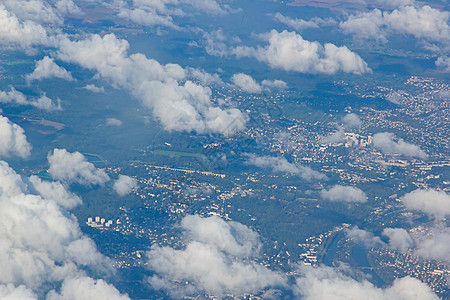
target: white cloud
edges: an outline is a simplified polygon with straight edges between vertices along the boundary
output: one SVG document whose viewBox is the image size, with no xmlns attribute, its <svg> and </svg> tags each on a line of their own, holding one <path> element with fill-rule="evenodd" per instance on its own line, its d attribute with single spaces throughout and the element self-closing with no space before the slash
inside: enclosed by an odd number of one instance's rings
<svg viewBox="0 0 450 300">
<path fill-rule="evenodd" d="M 37 295 L 33 293 L 33 292 L 25 287 L 26 286 L 21 285 L 17 287 L 11 284 L 4 285 L 0 284 L 0 299 L 5 300 L 38 300 L 38 299 Z"/>
<path fill-rule="evenodd" d="M 27 193 L 28 187 L 15 172 L 4 162 L 0 162 L 0 264 L 2 268 L 0 275 L 0 284 L 24 285 L 35 292 L 39 291 L 45 285 L 49 283 L 57 283 L 68 277 L 84 273 L 85 266 L 92 270 L 102 273 L 112 271 L 112 266 L 110 261 L 99 253 L 93 241 L 83 235 L 74 216 L 63 209 L 57 202 Z"/>
<path fill-rule="evenodd" d="M 283 69 L 287 71 L 294 71 L 304 73 L 318 73 L 333 74 L 341 71 L 347 73 L 361 74 L 371 71 L 361 57 L 344 46 L 338 47 L 330 43 L 323 45 L 317 42 L 311 42 L 303 39 L 302 36 L 294 32 L 283 31 L 283 32 L 272 31 L 261 36 L 270 43 L 267 46 L 254 48 L 242 46 L 234 48 L 230 51 L 238 57 L 254 57 L 258 60 L 267 63 L 270 67 Z"/>
<path fill-rule="evenodd" d="M 221 28 L 218 29 L 218 30 L 210 32 L 205 32 L 203 35 L 203 43 L 205 44 L 205 48 L 206 52 L 210 55 L 222 57 L 226 56 L 229 54 L 229 50 L 227 45 L 225 44 L 226 38 Z"/>
<path fill-rule="evenodd" d="M 365 230 L 359 229 L 358 226 L 355 226 L 349 229 L 348 228 L 344 229 L 344 230 L 349 238 L 351 238 L 354 242 L 363 244 L 367 247 L 374 247 L 385 246 L 385 244 L 380 238 L 376 236 L 372 233 Z"/>
<path fill-rule="evenodd" d="M 403 252 L 407 251 L 409 249 L 413 248 L 415 244 L 414 240 L 405 229 L 399 228 L 384 228 L 382 234 L 385 236 L 389 238 L 389 242 L 388 247 L 394 249 L 399 250 Z"/>
<path fill-rule="evenodd" d="M 323 144 L 334 144 L 342 142 L 345 140 L 345 135 L 344 128 L 340 127 L 338 127 L 338 130 L 332 134 L 320 140 L 320 143 Z"/>
<path fill-rule="evenodd" d="M 326 178 L 324 175 L 308 167 L 304 166 L 297 165 L 289 162 L 283 157 L 259 156 L 252 154 L 246 154 L 247 157 L 246 164 L 253 165 L 262 168 L 269 168 L 276 172 L 280 172 L 293 174 L 297 175 L 306 180 L 318 179 L 322 179 Z"/>
<path fill-rule="evenodd" d="M 391 9 L 399 8 L 400 7 L 404 6 L 413 5 L 415 4 L 415 0 L 370 0 L 366 0 L 364 1 L 368 4 L 374 4 L 380 7 L 380 6 L 384 8 Z"/>
<path fill-rule="evenodd" d="M 282 89 L 286 89 L 288 87 L 286 82 L 285 82 L 281 80 L 263 80 L 261 84 L 265 87 L 270 88 Z"/>
<path fill-rule="evenodd" d="M 9 119 L 5 117 L 0 115 L 0 157 L 8 157 L 14 155 L 24 158 L 29 157 L 31 152 L 32 147 L 28 142 L 25 135 L 24 131 L 21 127 L 16 124 L 12 123 Z"/>
<path fill-rule="evenodd" d="M 137 180 L 131 177 L 124 175 L 119 175 L 119 177 L 114 183 L 113 187 L 115 191 L 116 191 L 118 195 L 123 196 L 131 192 L 133 188 L 137 187 Z"/>
<path fill-rule="evenodd" d="M 415 253 L 420 256 L 427 259 L 437 260 L 449 264 L 450 262 L 450 227 L 447 227 L 443 224 L 438 224 L 426 232 L 418 236 L 415 238 L 416 244 L 416 248 Z"/>
<path fill-rule="evenodd" d="M 23 182 L 20 176 L 12 169 L 9 166 L 6 162 L 0 160 L 0 178 L 3 180 L 0 180 L 0 195 L 7 196 L 14 196 L 19 194 L 26 190 L 26 186 Z"/>
<path fill-rule="evenodd" d="M 70 72 L 63 68 L 59 66 L 55 63 L 54 59 L 46 56 L 41 60 L 37 61 L 35 69 L 32 73 L 26 76 L 26 80 L 29 81 L 36 80 L 40 80 L 54 77 L 64 79 L 70 81 L 74 80 Z"/>
<path fill-rule="evenodd" d="M 450 242 L 450 227 L 446 227 L 444 223 L 438 223 L 429 228 L 424 227 L 411 233 L 401 228 L 384 228 L 381 234 L 389 239 L 388 244 L 384 243 L 379 237 L 368 231 L 362 230 L 355 226 L 349 229 L 345 229 L 347 236 L 357 243 L 361 243 L 367 247 L 386 247 L 404 252 L 411 251 L 415 255 L 426 259 L 435 260 L 446 263 L 450 263 L 450 249 L 448 246 Z"/>
<path fill-rule="evenodd" d="M 43 181 L 37 176 L 34 175 L 29 178 L 30 183 L 31 183 L 33 188 L 38 192 L 41 197 L 45 199 L 52 200 L 60 204 L 67 209 L 71 209 L 81 204 L 82 204 L 82 200 L 76 195 L 70 192 L 59 182 L 55 182 Z"/>
<path fill-rule="evenodd" d="M 75 182 L 87 185 L 95 185 L 97 184 L 102 185 L 111 179 L 109 177 L 103 170 L 97 168 L 91 163 L 79 152 L 75 152 L 71 153 L 64 149 L 54 149 L 48 156 L 50 167 L 48 171 L 53 179 L 59 180 L 70 183 Z"/>
<path fill-rule="evenodd" d="M 119 40 L 112 33 L 103 37 L 94 34 L 88 39 L 75 42 L 65 40 L 61 44 L 59 56 L 62 60 L 77 63 L 86 68 L 97 71 L 101 77 L 111 82 L 114 86 L 125 88 L 142 102 L 144 106 L 151 110 L 155 118 L 159 120 L 166 130 L 189 131 L 195 131 L 200 133 L 211 132 L 226 134 L 231 134 L 244 128 L 247 118 L 237 109 L 231 108 L 223 109 L 213 104 L 211 100 L 212 93 L 210 89 L 186 80 L 181 83 L 177 81 L 186 79 L 187 71 L 178 65 L 174 64 L 161 65 L 157 61 L 150 59 L 139 53 L 128 56 L 127 51 L 130 45 L 124 40 Z"/>
<path fill-rule="evenodd" d="M 52 110 L 62 110 L 61 104 L 61 100 L 57 97 L 56 103 L 51 99 L 44 93 L 38 98 L 36 98 L 33 100 L 28 100 L 26 96 L 22 93 L 11 86 L 9 91 L 0 91 L 0 103 L 14 103 L 18 105 L 28 105 L 33 106 L 37 108 L 51 111 Z"/>
<path fill-rule="evenodd" d="M 226 10 L 220 6 L 218 2 L 214 0 L 182 0 L 182 2 L 185 2 L 191 5 L 200 11 L 213 15 L 222 15 L 226 14 Z"/>
<path fill-rule="evenodd" d="M 107 118 L 106 121 L 106 125 L 110 126 L 114 126 L 118 127 L 122 126 L 123 122 L 121 120 L 114 118 Z"/>
<path fill-rule="evenodd" d="M 6 9 L 4 5 L 0 3 L 0 44 L 6 45 L 10 47 L 14 45 L 25 49 L 30 50 L 33 46 L 42 45 L 55 45 L 55 39 L 51 37 L 43 26 L 29 20 L 22 21 L 14 14 Z"/>
<path fill-rule="evenodd" d="M 196 294 L 203 291 L 210 295 L 222 296 L 227 293 L 238 295 L 246 293 L 253 293 L 272 286 L 286 286 L 286 280 L 284 276 L 272 271 L 261 265 L 246 259 L 249 255 L 255 255 L 259 247 L 258 235 L 245 226 L 235 222 L 226 222 L 217 217 L 203 218 L 196 216 L 186 216 L 180 224 L 185 231 L 187 244 L 184 250 L 176 250 L 169 247 L 162 247 L 154 245 L 147 254 L 149 267 L 157 274 L 148 279 L 153 288 L 165 290 L 175 297 L 179 298 L 185 295 Z M 185 286 L 184 282 L 188 282 Z"/>
<path fill-rule="evenodd" d="M 401 103 L 404 99 L 404 97 L 400 94 L 397 92 L 391 92 L 386 96 L 386 100 L 387 100 L 392 103 L 397 104 L 401 104 Z"/>
<path fill-rule="evenodd" d="M 214 246 L 220 250 L 237 257 L 251 257 L 257 255 L 261 246 L 260 243 L 258 234 L 246 226 L 240 223 L 232 221 L 226 222 L 221 219 L 216 217 L 206 218 L 202 218 L 197 215 L 188 215 L 182 220 L 181 225 L 185 232 L 185 238 L 190 241 L 195 241 Z"/>
<path fill-rule="evenodd" d="M 84 89 L 88 90 L 95 93 L 105 93 L 105 90 L 103 86 L 101 87 L 97 87 L 97 86 L 93 84 L 89 84 L 85 86 Z"/>
<path fill-rule="evenodd" d="M 355 187 L 338 185 L 334 185 L 330 190 L 322 190 L 320 193 L 321 198 L 327 200 L 334 202 L 347 202 L 351 203 L 358 202 L 366 202 L 367 198 L 366 194 L 360 189 Z"/>
<path fill-rule="evenodd" d="M 401 199 L 407 210 L 419 211 L 424 213 L 435 218 L 436 220 L 440 220 L 446 216 L 450 215 L 450 195 L 443 191 L 438 191 L 430 189 L 424 190 L 418 189 L 404 195 Z"/>
<path fill-rule="evenodd" d="M 62 110 L 61 101 L 58 97 L 55 104 L 55 102 L 51 99 L 49 97 L 48 98 L 44 92 L 41 96 L 33 101 L 29 101 L 28 104 L 40 109 L 51 111 L 54 110 Z"/>
<path fill-rule="evenodd" d="M 348 113 L 350 114 L 345 115 L 343 119 L 344 126 L 347 128 L 356 128 L 361 126 L 362 124 L 362 122 L 358 116 L 359 115 L 357 115 L 353 113 Z"/>
<path fill-rule="evenodd" d="M 57 24 L 59 25 L 63 23 L 62 17 L 58 13 L 47 1 L 37 0 L 3 0 L 2 3 L 8 10 L 16 15 L 20 19 L 26 21 L 31 21 L 40 24 Z"/>
<path fill-rule="evenodd" d="M 360 38 L 374 38 L 381 41 L 387 41 L 386 36 L 391 33 L 396 33 L 407 34 L 419 39 L 439 43 L 448 46 L 450 45 L 450 27 L 448 24 L 450 13 L 446 11 L 440 11 L 429 6 L 416 7 L 414 6 L 403 6 L 390 12 L 376 9 L 370 12 L 360 14 L 349 17 L 347 21 L 339 23 L 344 32 L 355 35 Z"/>
<path fill-rule="evenodd" d="M 173 17 L 180 17 L 188 15 L 194 8 L 194 13 L 201 12 L 212 15 L 222 15 L 226 14 L 228 10 L 226 6 L 222 7 L 216 0 L 169 0 L 147 1 L 139 1 L 134 0 L 130 5 L 124 1 L 115 1 L 115 8 L 118 12 L 118 16 L 138 24 L 148 26 L 164 26 L 178 30 L 182 30 L 182 28 L 174 23 Z"/>
<path fill-rule="evenodd" d="M 123 295 L 113 286 L 101 279 L 95 280 L 89 277 L 79 277 L 77 278 L 69 278 L 64 281 L 62 285 L 61 290 L 59 293 L 55 291 L 50 291 L 47 295 L 46 300 L 129 300 L 128 295 Z"/>
<path fill-rule="evenodd" d="M 403 139 L 399 138 L 397 143 L 395 140 L 395 136 L 393 133 L 384 132 L 373 135 L 373 146 L 378 149 L 382 152 L 388 154 L 399 154 L 412 157 L 417 157 L 423 159 L 427 158 L 427 154 L 417 146 L 406 142 Z"/>
<path fill-rule="evenodd" d="M 369 38 L 373 38 L 380 41 L 385 42 L 387 41 L 385 34 L 381 29 L 384 24 L 382 11 L 375 9 L 373 11 L 349 17 L 345 22 L 341 22 L 340 26 L 343 31 L 348 34 L 352 34 L 359 38 L 367 39 Z"/>
<path fill-rule="evenodd" d="M 450 56 L 440 56 L 442 57 L 438 57 L 438 58 L 435 63 L 435 64 L 437 67 L 442 69 L 443 71 L 448 72 L 450 73 Z"/>
<path fill-rule="evenodd" d="M 296 30 L 297 31 L 301 31 L 305 29 L 314 28 L 318 28 L 324 26 L 332 26 L 337 24 L 336 20 L 331 19 L 313 18 L 312 19 L 307 21 L 302 19 L 292 18 L 285 16 L 278 12 L 274 15 L 274 19 Z"/>
<path fill-rule="evenodd" d="M 249 75 L 241 73 L 238 73 L 233 75 L 231 79 L 233 83 L 243 91 L 249 93 L 261 93 L 262 89 L 260 85 Z"/>
<path fill-rule="evenodd" d="M 392 286 L 384 288 L 378 288 L 368 281 L 364 279 L 358 281 L 350 277 L 344 275 L 329 267 L 319 267 L 315 268 L 305 266 L 300 269 L 302 276 L 298 277 L 294 289 L 295 294 L 305 300 L 339 300 L 343 299 L 350 300 L 358 300 L 362 299 L 371 300 L 406 300 L 438 300 L 439 298 L 432 292 L 431 288 L 417 279 L 408 276 L 406 277 L 395 279 Z"/>
<path fill-rule="evenodd" d="M 80 8 L 72 1 L 74 0 L 58 0 L 55 4 L 56 7 L 58 11 L 64 14 L 69 14 L 78 15 L 82 14 L 82 12 Z"/>
<path fill-rule="evenodd" d="M 161 25 L 173 28 L 173 29 L 180 30 L 180 28 L 173 23 L 173 18 L 169 15 L 162 15 L 152 7 L 140 7 L 136 8 L 121 8 L 118 14 L 119 17 L 126 19 L 138 24 L 148 26 L 152 26 Z"/>
<path fill-rule="evenodd" d="M 27 105 L 28 101 L 25 95 L 22 93 L 18 91 L 13 87 L 11 85 L 10 90 L 11 91 L 4 92 L 6 91 L 0 91 L 0 102 L 5 103 L 16 103 L 20 105 Z"/>
</svg>

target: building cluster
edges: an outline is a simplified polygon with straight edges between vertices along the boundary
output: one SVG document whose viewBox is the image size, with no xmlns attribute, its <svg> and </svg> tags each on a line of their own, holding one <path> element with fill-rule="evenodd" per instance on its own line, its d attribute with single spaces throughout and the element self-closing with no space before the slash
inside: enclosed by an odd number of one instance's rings
<svg viewBox="0 0 450 300">
<path fill-rule="evenodd" d="M 104 218 L 99 217 L 101 216 L 97 216 L 95 217 L 88 217 L 86 224 L 91 227 L 98 228 L 111 228 L 114 223 L 114 221 L 112 220 L 107 220 Z"/>
</svg>

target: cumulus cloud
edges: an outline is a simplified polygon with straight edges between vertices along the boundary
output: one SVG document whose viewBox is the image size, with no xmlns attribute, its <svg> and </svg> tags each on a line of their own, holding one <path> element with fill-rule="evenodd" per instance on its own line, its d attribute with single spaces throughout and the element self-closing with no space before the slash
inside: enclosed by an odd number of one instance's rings
<svg viewBox="0 0 450 300">
<path fill-rule="evenodd" d="M 445 72 L 450 72 L 450 56 L 441 56 L 440 58 L 439 56 L 435 63 L 435 65 L 439 68 L 440 68 Z"/>
<path fill-rule="evenodd" d="M 95 93 L 105 93 L 105 90 L 103 86 L 101 87 L 97 87 L 97 86 L 93 84 L 89 84 L 85 86 L 84 89 L 88 90 Z"/>
<path fill-rule="evenodd" d="M 260 93 L 262 92 L 262 88 L 260 84 L 259 84 L 249 75 L 241 73 L 238 73 L 233 75 L 231 79 L 233 83 L 243 91 L 249 93 Z"/>
<path fill-rule="evenodd" d="M 393 249 L 404 252 L 411 251 L 415 255 L 427 259 L 440 261 L 441 262 L 450 263 L 450 250 L 448 246 L 450 242 L 450 228 L 441 223 L 438 223 L 429 228 L 424 227 L 411 233 L 404 229 L 400 228 L 384 228 L 381 234 L 389 239 L 387 244 L 382 241 L 379 237 L 368 231 L 360 229 L 356 226 L 349 229 L 345 229 L 347 236 L 357 243 L 360 243 L 370 248 L 375 247 L 384 247 Z"/>
<path fill-rule="evenodd" d="M 413 248 L 415 244 L 414 240 L 406 230 L 401 228 L 384 228 L 382 234 L 385 236 L 389 238 L 389 242 L 388 247 L 394 249 L 399 250 L 403 252 L 407 251 L 409 249 Z"/>
<path fill-rule="evenodd" d="M 226 38 L 224 34 L 222 29 L 220 27 L 220 29 L 210 32 L 205 32 L 203 35 L 203 41 L 206 52 L 210 55 L 222 57 L 229 55 L 229 51 L 228 47 L 225 42 Z"/>
<path fill-rule="evenodd" d="M 392 103 L 397 104 L 401 104 L 401 103 L 404 99 L 404 97 L 400 94 L 397 92 L 391 92 L 386 96 L 386 100 L 387 100 Z"/>
<path fill-rule="evenodd" d="M 55 103 L 52 99 L 48 98 L 44 92 L 40 97 L 32 101 L 29 101 L 28 104 L 40 109 L 51 111 L 58 110 L 62 110 L 61 101 L 58 97 Z"/>
<path fill-rule="evenodd" d="M 424 213 L 431 217 L 433 217 L 437 220 L 443 219 L 446 216 L 450 215 L 450 195 L 443 191 L 438 191 L 430 189 L 422 190 L 423 189 L 418 189 L 404 195 L 401 199 L 407 210 L 419 211 Z"/>
<path fill-rule="evenodd" d="M 68 191 L 64 185 L 59 182 L 42 181 L 38 176 L 32 175 L 29 179 L 32 186 L 39 194 L 42 198 L 52 200 L 58 203 L 67 209 L 71 209 L 81 204 L 82 204 L 82 200 L 76 195 Z"/>
<path fill-rule="evenodd" d="M 393 9 L 405 6 L 413 5 L 415 4 L 415 0 L 373 0 L 375 1 L 369 0 L 365 0 L 366 3 L 370 5 L 371 4 L 376 4 L 379 8 L 380 6 L 387 9 Z"/>
<path fill-rule="evenodd" d="M 51 110 L 62 110 L 61 104 L 61 100 L 58 98 L 56 102 L 51 99 L 44 93 L 38 98 L 31 100 L 27 99 L 25 95 L 11 86 L 9 91 L 4 91 L 0 90 L 0 103 L 13 103 L 17 105 L 26 105 L 33 106 L 40 109 L 52 111 Z"/>
<path fill-rule="evenodd" d="M 32 147 L 28 142 L 25 135 L 24 131 L 21 127 L 16 124 L 12 123 L 9 119 L 5 117 L 0 115 L 0 157 L 8 157 L 14 155 L 24 158 L 29 157 L 31 152 Z"/>
<path fill-rule="evenodd" d="M 28 186 L 24 183 L 19 175 L 4 162 L 0 161 L 0 263 L 2 267 L 0 274 L 0 285 L 15 286 L 24 285 L 35 292 L 40 290 L 44 285 L 57 283 L 62 281 L 66 278 L 83 274 L 85 268 L 101 272 L 112 272 L 112 267 L 110 261 L 98 252 L 94 242 L 88 238 L 82 233 L 74 216 L 66 211 L 55 201 L 28 193 Z M 13 292 L 26 293 L 25 289 L 20 289 Z M 4 293 L 4 286 L 0 290 Z"/>
<path fill-rule="evenodd" d="M 270 88 L 281 89 L 286 89 L 288 86 L 286 82 L 281 80 L 263 80 L 261 83 L 263 86 L 270 89 Z"/>
<path fill-rule="evenodd" d="M 332 134 L 320 140 L 320 143 L 323 144 L 332 144 L 339 143 L 345 140 L 345 135 L 344 128 L 340 127 L 338 127 L 338 130 Z"/>
<path fill-rule="evenodd" d="M 294 293 L 302 299 L 309 300 L 322 300 L 337 299 L 358 300 L 362 299 L 373 300 L 383 299 L 396 300 L 438 300 L 439 298 L 432 292 L 431 288 L 417 279 L 408 276 L 401 278 L 395 279 L 391 286 L 384 288 L 378 288 L 368 281 L 364 279 L 358 281 L 348 276 L 342 274 L 330 267 L 320 267 L 316 268 L 305 266 L 300 268 L 301 276 L 297 278 Z"/>
<path fill-rule="evenodd" d="M 149 267 L 157 274 L 149 278 L 149 283 L 156 289 L 165 289 L 175 297 L 204 292 L 210 295 L 222 296 L 227 293 L 238 295 L 257 292 L 268 287 L 285 286 L 287 281 L 284 276 L 248 259 L 252 255 L 256 255 L 260 245 L 258 235 L 242 224 L 235 222 L 226 222 L 217 217 L 203 218 L 196 216 L 186 216 L 180 224 L 185 231 L 186 247 L 182 250 L 176 250 L 169 247 L 162 247 L 154 245 L 147 254 Z M 179 282 L 187 282 L 186 286 Z"/>
<path fill-rule="evenodd" d="M 36 294 L 35 294 L 30 290 L 25 287 L 26 286 L 21 285 L 17 287 L 11 284 L 4 285 L 0 284 L 0 299 L 7 300 L 36 300 L 38 299 Z"/>
<path fill-rule="evenodd" d="M 441 11 L 426 5 L 421 7 L 409 6 L 403 6 L 390 12 L 377 9 L 372 11 L 351 16 L 345 21 L 340 23 L 341 29 L 346 33 L 352 34 L 360 38 L 374 38 L 381 41 L 387 41 L 387 35 L 391 33 L 398 33 L 410 35 L 418 39 L 422 39 L 427 41 L 436 42 L 448 46 L 450 42 L 450 27 L 448 23 L 450 15 L 449 11 Z"/>
<path fill-rule="evenodd" d="M 420 256 L 427 259 L 437 260 L 449 264 L 450 262 L 450 227 L 447 227 L 443 224 L 438 224 L 425 233 L 421 234 L 415 238 L 416 244 L 416 248 L 415 253 Z"/>
<path fill-rule="evenodd" d="M 54 59 L 47 56 L 46 55 L 43 59 L 36 62 L 36 66 L 34 71 L 26 76 L 26 80 L 29 81 L 36 80 L 40 80 L 54 77 L 64 79 L 70 81 L 74 80 L 70 72 L 63 68 L 59 66 L 55 63 Z"/>
<path fill-rule="evenodd" d="M 102 185 L 111 179 L 109 177 L 103 170 L 97 168 L 91 163 L 79 152 L 75 152 L 71 153 L 64 149 L 54 149 L 47 157 L 50 165 L 49 172 L 53 179 L 59 180 L 70 183 L 74 182 L 87 185 L 95 185 L 97 184 Z"/>
<path fill-rule="evenodd" d="M 262 156 L 258 156 L 254 154 L 246 154 L 247 159 L 245 163 L 249 165 L 253 165 L 262 168 L 267 168 L 271 169 L 275 172 L 288 173 L 297 175 L 306 180 L 319 179 L 326 179 L 325 175 L 322 174 L 308 167 L 294 164 L 289 162 L 283 157 Z"/>
<path fill-rule="evenodd" d="M 119 175 L 119 177 L 114 183 L 113 187 L 116 192 L 118 195 L 123 196 L 131 192 L 133 188 L 137 187 L 137 180 L 131 177 L 124 175 Z"/>
<path fill-rule="evenodd" d="M 215 84 L 222 86 L 225 86 L 225 84 L 219 76 L 218 74 L 211 74 L 203 70 L 199 69 L 192 68 L 188 68 L 191 77 L 197 80 L 203 85 L 209 86 Z"/>
<path fill-rule="evenodd" d="M 151 110 L 155 118 L 159 120 L 166 130 L 189 131 L 195 131 L 199 133 L 212 132 L 226 134 L 231 134 L 244 128 L 246 121 L 246 117 L 240 110 L 233 108 L 222 109 L 218 106 L 214 106 L 211 100 L 211 90 L 207 87 L 196 84 L 189 80 L 185 80 L 188 72 L 180 66 L 175 64 L 162 65 L 155 60 L 149 59 L 140 53 L 129 55 L 127 53 L 129 46 L 128 41 L 117 39 L 113 33 L 102 37 L 94 35 L 87 39 L 74 42 L 65 40 L 60 45 L 59 56 L 62 60 L 76 63 L 85 68 L 96 71 L 103 78 L 110 81 L 114 86 L 124 88 L 131 92 L 146 107 Z M 182 84 L 178 82 L 184 80 Z"/>
<path fill-rule="evenodd" d="M 361 189 L 354 187 L 349 186 L 335 185 L 329 190 L 322 190 L 320 193 L 321 198 L 329 201 L 336 202 L 365 202 L 367 201 L 367 197 L 365 193 Z"/>
<path fill-rule="evenodd" d="M 51 24 L 54 25 L 61 25 L 64 21 L 63 15 L 68 14 L 81 14 L 81 11 L 77 5 L 71 0 L 54 0 L 50 1 L 40 0 L 3 0 L 2 3 L 6 8 L 20 19 L 20 20 L 32 22 L 43 25 Z"/>
<path fill-rule="evenodd" d="M 28 50 L 32 49 L 32 47 L 40 45 L 47 45 L 45 46 L 55 45 L 56 40 L 48 33 L 46 28 L 41 25 L 29 20 L 22 21 L 13 13 L 6 8 L 4 4 L 0 4 L 0 45 L 6 45 L 10 47 L 14 45 L 22 48 Z"/>
<path fill-rule="evenodd" d="M 296 30 L 297 31 L 301 31 L 305 29 L 314 28 L 318 28 L 324 26 L 332 26 L 337 24 L 336 20 L 331 19 L 313 18 L 312 19 L 307 21 L 302 19 L 292 18 L 285 16 L 278 12 L 273 16 L 275 20 L 276 20 Z"/>
<path fill-rule="evenodd" d="M 22 20 L 31 21 L 40 24 L 56 24 L 60 25 L 63 21 L 61 17 L 58 13 L 47 1 L 37 0 L 3 0 L 2 3 L 6 8 L 20 19 Z"/>
<path fill-rule="evenodd" d="M 47 294 L 46 300 L 129 300 L 128 295 L 123 295 L 113 286 L 101 279 L 95 280 L 89 277 L 84 276 L 84 277 L 73 278 L 69 278 L 64 281 L 61 288 L 60 292 L 56 292 L 55 290 L 51 291 Z"/>
<path fill-rule="evenodd" d="M 118 127 L 122 126 L 123 122 L 121 120 L 114 118 L 107 118 L 106 121 L 106 125 L 110 126 L 114 126 Z"/>
<path fill-rule="evenodd" d="M 182 30 L 182 28 L 174 23 L 173 17 L 181 17 L 187 15 L 189 10 L 190 11 L 200 12 L 212 15 L 223 15 L 227 13 L 229 7 L 221 6 L 216 0 L 164 0 L 160 1 L 132 1 L 130 5 L 125 1 L 118 1 L 112 2 L 116 5 L 114 7 L 118 12 L 118 16 L 138 24 L 148 26 L 163 26 L 175 29 L 176 30 Z"/>
<path fill-rule="evenodd" d="M 370 232 L 365 230 L 359 229 L 357 225 L 353 227 L 344 229 L 348 237 L 352 239 L 354 242 L 363 244 L 367 247 L 374 247 L 385 246 L 385 244 L 381 239 Z"/>
<path fill-rule="evenodd" d="M 373 135 L 373 146 L 378 149 L 382 152 L 388 154 L 399 154 L 412 157 L 417 157 L 423 159 L 427 158 L 427 154 L 417 146 L 406 142 L 402 139 L 400 137 L 396 143 L 395 139 L 395 135 L 393 133 L 384 132 Z"/>
<path fill-rule="evenodd" d="M 279 32 L 274 30 L 261 36 L 270 44 L 263 47 L 259 46 L 256 48 L 241 46 L 234 48 L 230 51 L 238 57 L 254 57 L 258 60 L 266 63 L 272 68 L 278 68 L 287 71 L 294 71 L 304 73 L 317 73 L 334 74 L 340 71 L 347 73 L 361 74 L 371 71 L 367 64 L 361 57 L 350 50 L 346 46 L 338 47 L 333 44 L 329 43 L 322 45 L 317 42 L 312 42 L 304 40 L 302 36 L 294 32 L 283 31 Z"/>
<path fill-rule="evenodd" d="M 345 127 L 350 129 L 351 128 L 356 128 L 361 126 L 362 124 L 362 123 L 361 119 L 357 115 L 353 113 L 348 113 L 350 114 L 345 115 L 342 121 L 343 121 Z"/>
<path fill-rule="evenodd" d="M 67 14 L 78 15 L 82 14 L 82 12 L 80 8 L 72 1 L 74 0 L 58 0 L 57 2 L 56 0 L 55 6 L 58 11 L 63 14 Z"/>
</svg>

